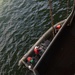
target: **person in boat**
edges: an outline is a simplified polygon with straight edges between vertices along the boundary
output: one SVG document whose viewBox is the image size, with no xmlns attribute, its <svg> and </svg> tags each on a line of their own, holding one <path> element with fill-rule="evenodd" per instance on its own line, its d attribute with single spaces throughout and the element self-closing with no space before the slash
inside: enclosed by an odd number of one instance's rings
<svg viewBox="0 0 75 75">
<path fill-rule="evenodd" d="M 55 28 L 55 34 L 58 32 L 61 27 L 61 25 L 59 23 Z"/>
<path fill-rule="evenodd" d="M 27 60 L 28 67 L 30 70 L 33 66 L 34 61 L 32 57 L 30 56 L 26 58 L 28 59 Z"/>
<path fill-rule="evenodd" d="M 35 46 L 34 48 L 34 52 L 36 56 L 37 60 L 38 59 L 40 58 L 42 54 L 41 53 L 41 48 L 40 50 L 39 46 Z"/>
<path fill-rule="evenodd" d="M 47 40 L 45 42 L 40 44 L 40 46 L 35 46 L 34 48 L 34 52 L 39 58 L 41 56 L 46 49 L 50 42 L 51 41 Z"/>
<path fill-rule="evenodd" d="M 32 57 L 31 56 L 27 57 L 27 64 L 33 66 L 37 63 L 38 59 L 36 57 Z"/>
</svg>

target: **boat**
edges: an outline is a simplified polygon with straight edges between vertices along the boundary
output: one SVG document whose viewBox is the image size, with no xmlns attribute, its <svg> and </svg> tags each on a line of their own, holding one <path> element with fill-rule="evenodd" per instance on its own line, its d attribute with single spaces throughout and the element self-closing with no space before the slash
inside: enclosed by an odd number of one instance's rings
<svg viewBox="0 0 75 75">
<path fill-rule="evenodd" d="M 62 21 L 61 21 L 54 25 L 54 27 L 50 27 L 39 39 L 28 51 L 21 59 L 19 62 L 18 66 L 19 64 L 19 66 L 23 64 L 28 68 L 31 70 L 33 70 L 33 68 L 37 63 L 40 58 L 39 58 L 35 64 L 31 66 L 34 66 L 31 68 L 29 68 L 29 64 L 27 62 L 27 57 L 31 56 L 36 57 L 35 53 L 33 52 L 35 51 L 33 51 L 36 46 L 39 46 L 39 48 L 42 47 L 44 49 L 40 51 L 42 51 L 40 54 L 41 57 L 52 40 L 53 38 L 58 32 L 61 28 L 63 24 L 66 20 L 66 19 Z M 52 34 L 54 28 L 55 30 L 55 35 L 54 36 L 52 35 L 53 33 Z"/>
<path fill-rule="evenodd" d="M 33 75 L 75 75 L 75 0 L 74 1 L 73 9 L 71 13 L 67 18 L 67 19 L 58 23 L 52 27 L 42 35 L 42 36 L 32 47 L 21 59 L 22 60 L 20 60 L 18 65 L 21 66 L 19 65 L 24 65 L 30 70 L 35 74 Z M 38 56 L 37 53 L 36 55 L 34 51 L 35 47 L 40 50 Z M 54 38 L 52 35 L 53 28 L 55 29 L 55 33 Z M 27 61 L 32 60 L 29 62 Z"/>
</svg>

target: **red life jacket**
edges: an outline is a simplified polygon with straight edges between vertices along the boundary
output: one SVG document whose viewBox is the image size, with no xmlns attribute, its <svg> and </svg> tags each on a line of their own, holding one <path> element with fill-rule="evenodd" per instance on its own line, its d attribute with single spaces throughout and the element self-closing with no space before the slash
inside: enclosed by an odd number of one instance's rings
<svg viewBox="0 0 75 75">
<path fill-rule="evenodd" d="M 39 54 L 39 50 L 38 49 L 34 49 L 34 53 L 37 54 Z"/>
<path fill-rule="evenodd" d="M 36 46 L 34 49 L 34 53 L 37 54 L 39 54 L 39 48 Z"/>
</svg>

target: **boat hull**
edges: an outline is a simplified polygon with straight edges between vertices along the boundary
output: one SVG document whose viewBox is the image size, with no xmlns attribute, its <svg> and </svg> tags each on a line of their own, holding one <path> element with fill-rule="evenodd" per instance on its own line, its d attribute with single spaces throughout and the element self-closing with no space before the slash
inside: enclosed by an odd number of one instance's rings
<svg viewBox="0 0 75 75">
<path fill-rule="evenodd" d="M 34 70 L 37 75 L 71 75 L 75 75 L 75 5 L 74 8 L 70 15 L 69 16 L 64 24 L 61 29 L 56 35 L 53 39 L 46 51 L 41 58 L 39 62 L 35 67 Z M 37 73 L 38 71 L 38 74 Z"/>
</svg>

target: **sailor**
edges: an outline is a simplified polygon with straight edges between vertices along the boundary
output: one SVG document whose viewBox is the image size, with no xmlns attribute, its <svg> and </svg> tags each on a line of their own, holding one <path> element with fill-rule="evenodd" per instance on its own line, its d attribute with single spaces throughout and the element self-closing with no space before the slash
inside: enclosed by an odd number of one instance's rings
<svg viewBox="0 0 75 75">
<path fill-rule="evenodd" d="M 27 62 L 28 64 L 33 66 L 37 63 L 38 59 L 39 58 L 32 56 L 34 57 L 29 57 L 31 56 L 27 57 Z"/>
<path fill-rule="evenodd" d="M 34 51 L 35 54 L 39 54 L 39 50 L 40 51 L 38 46 L 35 46 Z"/>
<path fill-rule="evenodd" d="M 34 51 L 35 54 L 39 59 L 41 55 L 40 54 L 41 51 L 38 46 L 35 46 Z"/>
</svg>

